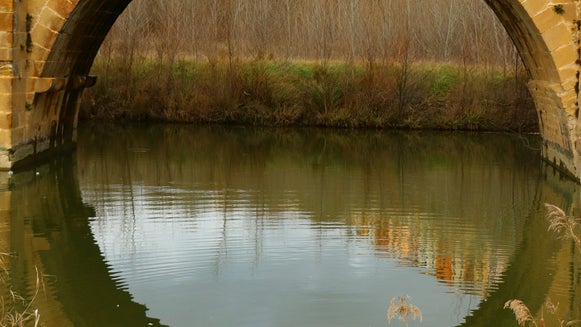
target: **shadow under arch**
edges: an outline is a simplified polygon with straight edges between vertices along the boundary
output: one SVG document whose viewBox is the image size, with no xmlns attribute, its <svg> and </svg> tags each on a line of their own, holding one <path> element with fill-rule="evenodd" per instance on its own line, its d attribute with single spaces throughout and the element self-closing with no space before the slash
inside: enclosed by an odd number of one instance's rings
<svg viewBox="0 0 581 327">
<path fill-rule="evenodd" d="M 484 0 L 493 11 L 503 25 L 518 51 L 531 78 L 535 80 L 542 80 L 552 82 L 558 82 L 560 79 L 558 69 L 544 40 L 533 20 L 526 11 L 520 1 L 510 1 Z"/>
<path fill-rule="evenodd" d="M 17 172 L 10 178 L 7 192 L 10 194 L 11 204 L 10 248 L 16 256 L 11 262 L 12 283 L 16 292 L 31 298 L 34 292 L 35 270 L 44 275 L 44 284 L 33 304 L 40 312 L 42 325 L 54 326 L 165 326 L 157 319 L 148 317 L 145 305 L 133 301 L 132 296 L 111 273 L 90 230 L 89 221 L 95 212 L 93 208 L 83 203 L 78 183 L 74 156 L 61 157 L 30 171 Z"/>
</svg>

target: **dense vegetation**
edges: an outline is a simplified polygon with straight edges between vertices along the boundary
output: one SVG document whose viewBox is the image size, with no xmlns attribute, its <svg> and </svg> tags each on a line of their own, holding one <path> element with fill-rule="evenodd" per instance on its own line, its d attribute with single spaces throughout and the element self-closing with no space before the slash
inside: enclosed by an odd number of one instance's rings
<svg viewBox="0 0 581 327">
<path fill-rule="evenodd" d="M 426 2 L 421 0 L 224 0 L 207 1 L 154 0 L 133 2 L 111 31 L 96 60 L 94 71 L 100 78 L 97 86 L 87 92 L 81 118 L 162 120 L 173 121 L 243 123 L 277 125 L 314 125 L 352 127 L 409 127 L 530 130 L 536 128 L 536 118 L 526 86 L 526 73 L 511 42 L 490 9 L 480 0 L 443 0 Z"/>
</svg>

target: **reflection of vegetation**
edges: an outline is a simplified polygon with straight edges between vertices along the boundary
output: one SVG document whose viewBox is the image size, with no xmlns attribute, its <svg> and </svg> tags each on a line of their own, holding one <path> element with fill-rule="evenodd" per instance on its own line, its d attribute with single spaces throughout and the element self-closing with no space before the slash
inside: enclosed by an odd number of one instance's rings
<svg viewBox="0 0 581 327">
<path fill-rule="evenodd" d="M 559 239 L 568 240 L 572 240 L 579 253 L 581 253 L 581 240 L 578 234 L 578 229 L 581 219 L 567 215 L 563 209 L 555 205 L 545 203 L 545 207 L 547 212 L 546 216 L 549 223 L 548 230 L 556 233 Z M 544 316 L 542 314 L 537 323 L 529 309 L 523 301 L 516 299 L 512 299 L 505 302 L 504 309 L 508 308 L 512 310 L 519 325 L 524 327 L 529 322 L 536 326 L 545 326 Z M 558 304 L 556 305 L 552 302 L 550 298 L 547 298 L 543 306 L 547 312 L 555 316 L 560 326 L 571 326 L 581 324 L 581 320 L 574 320 L 566 321 L 557 315 L 557 310 Z"/>
<path fill-rule="evenodd" d="M 408 327 L 408 320 L 410 319 L 422 321 L 422 313 L 420 309 L 416 306 L 408 302 L 411 296 L 407 295 L 402 296 L 397 296 L 391 299 L 387 315 L 388 321 L 390 324 L 392 319 L 396 318 L 403 322 Z"/>
<path fill-rule="evenodd" d="M 18 256 L 5 258 L 10 261 L 9 269 L 11 286 L 29 301 L 24 303 L 20 300 L 17 301 L 19 312 L 23 312 L 30 300 L 34 298 L 34 305 L 42 315 L 39 325 L 54 326 L 124 326 L 163 326 L 159 320 L 147 317 L 145 306 L 134 301 L 129 293 L 111 273 L 94 240 L 89 227 L 89 219 L 95 215 L 94 208 L 83 203 L 77 179 L 77 167 L 72 157 L 62 155 L 31 171 L 18 171 L 11 176 L 9 217 L 10 227 L 6 239 L 11 241 L 5 247 Z M 42 293 L 35 298 L 35 277 L 33 273 L 37 266 L 40 276 L 56 276 L 41 283 Z M 28 320 L 25 326 L 33 326 L 33 320 Z"/>
<path fill-rule="evenodd" d="M 398 264 L 415 267 L 461 294 L 472 294 L 488 298 L 466 320 L 465 326 L 488 326 L 492 316 L 498 326 L 516 325 L 512 312 L 501 309 L 508 299 L 517 298 L 525 301 L 535 315 L 540 312 L 547 293 L 561 304 L 560 309 L 568 319 L 579 316 L 579 294 L 560 293 L 564 288 L 578 289 L 577 270 L 569 275 L 570 249 L 551 237 L 539 237 L 548 227 L 539 216 L 538 203 L 566 200 L 575 188 L 559 180 L 548 171 L 540 178 L 538 154 L 513 137 L 493 134 L 416 133 L 367 130 L 280 129 L 212 126 L 208 127 L 176 126 L 93 126 L 80 124 L 78 154 L 81 187 L 98 198 L 90 203 L 104 203 L 111 194 L 108 188 L 142 189 L 160 186 L 172 199 L 171 206 L 186 210 L 198 229 L 203 202 L 191 194 L 217 194 L 221 196 L 213 205 L 228 218 L 237 203 L 244 203 L 256 213 L 256 220 L 243 227 L 254 233 L 258 245 L 263 239 L 264 226 L 280 221 L 272 218 L 291 211 L 304 213 L 314 227 L 334 222 L 380 257 L 395 258 Z M 257 259 L 264 249 L 256 245 Z M 459 233 L 469 234 L 468 238 L 460 239 Z M 132 172 L 130 181 L 124 171 Z"/>
<path fill-rule="evenodd" d="M 8 283 L 8 266 L 7 258 L 11 255 L 4 253 L 0 253 L 0 279 L 1 287 L 7 290 L 7 296 L 0 296 L 0 327 L 22 327 L 30 323 L 34 322 L 34 327 L 38 326 L 40 319 L 40 314 L 37 309 L 33 309 L 33 304 L 40 290 L 41 281 L 38 270 L 36 270 L 36 287 L 35 292 L 31 299 L 26 299 L 11 289 Z"/>
<path fill-rule="evenodd" d="M 467 293 L 485 296 L 507 278 L 514 282 L 496 297 L 502 299 L 486 317 L 497 315 L 516 284 L 525 275 L 538 290 L 548 284 L 545 270 L 530 273 L 528 255 L 535 252 L 537 260 L 532 263 L 544 262 L 553 252 L 537 248 L 538 241 L 527 247 L 522 259 L 513 266 L 508 265 L 514 245 L 526 244 L 533 219 L 528 218 L 538 185 L 538 160 L 536 153 L 522 146 L 511 136 L 484 134 L 420 133 L 307 129 L 271 129 L 175 126 L 106 127 L 81 125 L 78 152 L 82 185 L 111 185 L 126 187 L 159 186 L 198 191 L 204 194 L 225 194 L 216 206 L 224 209 L 226 216 L 231 204 L 242 200 L 257 211 L 257 216 L 268 218 L 290 209 L 305 213 L 313 223 L 338 222 L 361 240 L 369 243 L 377 255 L 395 257 L 403 264 L 423 268 L 441 282 Z M 176 192 L 172 194 L 173 203 L 187 203 L 186 210 L 198 210 L 190 192 Z M 468 238 L 460 240 L 457 233 L 475 230 Z M 511 210 L 500 213 L 497 208 L 511 204 Z M 502 321 L 513 321 L 507 311 Z M 130 182 L 123 171 L 130 171 L 132 178 Z M 502 244 L 508 251 L 496 251 Z M 536 231 L 544 231 L 544 225 L 540 224 Z M 104 202 L 109 195 L 102 192 L 102 196 Z"/>
</svg>

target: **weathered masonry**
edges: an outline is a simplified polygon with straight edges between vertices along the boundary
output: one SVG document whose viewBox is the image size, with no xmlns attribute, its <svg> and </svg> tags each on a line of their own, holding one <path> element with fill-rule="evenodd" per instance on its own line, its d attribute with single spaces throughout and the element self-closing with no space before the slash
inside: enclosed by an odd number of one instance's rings
<svg viewBox="0 0 581 327">
<path fill-rule="evenodd" d="M 78 109 L 83 90 L 96 80 L 88 75 L 97 51 L 112 25 L 131 0 L 1 0 L 0 5 L 0 169 L 9 169 L 24 162 L 36 159 L 40 155 L 68 147 L 75 142 Z M 581 24 L 581 0 L 485 0 L 497 15 L 516 45 L 530 74 L 529 88 L 534 98 L 543 140 L 542 156 L 575 178 L 581 181 L 581 125 L 579 121 L 579 79 L 581 60 L 580 36 Z"/>
</svg>

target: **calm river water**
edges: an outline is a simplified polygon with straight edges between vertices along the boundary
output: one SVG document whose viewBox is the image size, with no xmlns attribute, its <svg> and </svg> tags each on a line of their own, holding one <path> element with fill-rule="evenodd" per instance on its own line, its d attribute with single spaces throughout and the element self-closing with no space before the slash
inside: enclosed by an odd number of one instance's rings
<svg viewBox="0 0 581 327">
<path fill-rule="evenodd" d="M 4 253 L 2 287 L 30 298 L 35 294 L 36 270 L 44 278 L 32 306 L 40 311 L 43 326 L 293 326 L 386 326 L 390 298 L 407 294 L 423 315 L 423 322 L 410 320 L 410 326 L 516 326 L 513 314 L 502 306 L 507 299 L 520 298 L 538 315 L 547 296 L 560 305 L 558 315 L 563 319 L 581 318 L 581 257 L 569 241 L 557 240 L 547 229 L 543 202 L 553 203 L 574 214 L 579 214 L 580 188 L 541 163 L 537 139 L 497 134 L 201 127 L 184 125 L 129 126 L 111 125 L 102 126 L 80 125 L 77 151 L 28 171 L 0 174 L 0 245 Z M 545 313 L 546 320 L 558 327 L 556 320 Z M 404 326 L 396 319 L 391 325 Z"/>
</svg>

